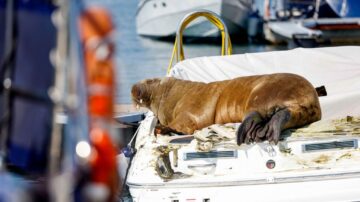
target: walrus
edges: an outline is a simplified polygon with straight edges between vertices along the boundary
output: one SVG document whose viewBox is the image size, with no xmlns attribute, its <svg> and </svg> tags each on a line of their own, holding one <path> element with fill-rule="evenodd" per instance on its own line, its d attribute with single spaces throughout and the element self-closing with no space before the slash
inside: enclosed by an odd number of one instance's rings
<svg viewBox="0 0 360 202">
<path fill-rule="evenodd" d="M 220 124 L 242 122 L 236 133 L 237 135 L 237 144 L 265 141 L 273 142 L 277 144 L 279 140 L 281 132 L 286 129 L 300 127 L 321 119 L 321 111 L 318 96 L 315 89 L 309 81 L 299 75 L 287 73 L 277 73 L 275 74 L 270 74 L 240 77 L 229 80 L 219 81 L 208 83 L 190 81 L 178 79 L 171 77 L 147 79 L 133 85 L 131 92 L 134 104 L 150 109 L 158 119 L 161 125 L 168 127 L 172 130 L 186 134 L 191 134 L 196 130 L 215 124 Z"/>
</svg>

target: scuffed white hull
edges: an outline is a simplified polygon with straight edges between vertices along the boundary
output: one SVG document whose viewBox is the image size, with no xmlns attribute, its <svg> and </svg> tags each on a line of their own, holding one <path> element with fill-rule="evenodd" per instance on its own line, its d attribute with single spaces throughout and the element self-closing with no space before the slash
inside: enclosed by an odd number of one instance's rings
<svg viewBox="0 0 360 202">
<path fill-rule="evenodd" d="M 236 185 L 223 186 L 195 187 L 188 186 L 186 187 L 142 187 L 131 187 L 131 194 L 135 202 L 151 201 L 155 202 L 166 201 L 194 201 L 198 202 L 209 201 L 215 201 L 219 202 L 224 201 L 228 202 L 249 201 L 257 201 L 280 202 L 297 201 L 301 202 L 306 201 L 357 201 L 353 199 L 359 200 L 359 190 L 357 187 L 360 183 L 360 177 L 336 180 L 327 180 L 292 183 L 272 183 L 257 185 L 246 185 L 242 186 Z"/>
<path fill-rule="evenodd" d="M 323 134 L 316 138 L 309 134 L 307 128 L 304 132 L 294 133 L 291 137 L 275 146 L 266 142 L 249 145 L 236 146 L 232 141 L 224 142 L 222 146 L 214 147 L 211 151 L 235 151 L 235 158 L 230 158 L 202 159 L 186 160 L 185 153 L 190 152 L 198 152 L 193 143 L 181 146 L 178 150 L 178 159 L 174 160 L 174 154 L 170 153 L 170 161 L 175 172 L 187 174 L 188 176 L 166 180 L 159 177 L 155 170 L 155 161 L 159 158 L 154 149 L 161 145 L 166 145 L 169 136 L 153 136 L 156 119 L 151 112 L 141 124 L 136 144 L 137 152 L 130 168 L 127 183 L 134 201 L 239 201 L 239 199 L 247 201 L 342 201 L 355 201 L 360 200 L 360 164 L 356 163 L 360 161 L 360 153 L 358 147 L 360 135 L 338 135 L 334 136 Z M 304 145 L 317 143 L 347 141 L 355 141 L 354 148 L 304 152 Z M 276 161 L 275 169 L 268 169 L 265 164 L 270 159 Z M 315 131 L 324 127 L 328 127 L 329 122 L 319 122 L 318 126 L 314 127 Z M 284 148 L 289 149 L 290 153 L 284 152 Z"/>
</svg>

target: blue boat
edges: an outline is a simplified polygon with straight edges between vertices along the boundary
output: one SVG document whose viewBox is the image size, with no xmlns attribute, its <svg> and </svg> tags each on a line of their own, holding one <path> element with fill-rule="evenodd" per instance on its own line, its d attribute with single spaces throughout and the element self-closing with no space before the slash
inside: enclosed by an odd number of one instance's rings
<svg viewBox="0 0 360 202">
<path fill-rule="evenodd" d="M 321 17 L 325 17 L 344 18 L 353 18 L 360 17 L 360 1 L 356 0 L 326 0 L 320 1 L 318 0 L 319 8 L 318 13 L 320 18 Z"/>
</svg>

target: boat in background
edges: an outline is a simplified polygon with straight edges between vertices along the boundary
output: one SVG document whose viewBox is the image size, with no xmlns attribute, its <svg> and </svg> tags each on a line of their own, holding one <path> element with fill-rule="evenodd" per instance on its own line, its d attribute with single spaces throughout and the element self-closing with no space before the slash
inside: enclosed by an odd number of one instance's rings
<svg viewBox="0 0 360 202">
<path fill-rule="evenodd" d="M 189 12 L 199 9 L 204 9 L 209 10 L 221 16 L 225 22 L 229 30 L 229 33 L 238 37 L 247 37 L 246 33 L 247 21 L 251 11 L 252 1 L 250 0 L 200 0 L 196 1 L 190 0 L 177 1 L 167 0 L 141 0 L 139 3 L 136 15 L 136 21 L 137 33 L 140 35 L 160 39 L 173 38 L 180 20 Z M 184 37 L 216 37 L 220 36 L 218 30 L 203 18 L 200 18 L 190 24 L 188 28 L 184 33 Z"/>
<path fill-rule="evenodd" d="M 289 13 L 293 13 L 292 8 L 288 6 L 286 10 L 281 11 L 277 10 L 272 12 L 277 14 L 275 18 L 269 17 L 264 27 L 264 37 L 269 41 L 276 44 L 285 42 L 292 46 L 312 47 L 321 44 L 356 44 L 360 43 L 360 1 L 352 0 L 318 0 L 311 3 L 309 0 L 309 10 L 299 18 L 289 15 Z M 281 18 L 279 14 L 284 14 L 281 16 L 285 16 L 288 18 Z"/>
</svg>

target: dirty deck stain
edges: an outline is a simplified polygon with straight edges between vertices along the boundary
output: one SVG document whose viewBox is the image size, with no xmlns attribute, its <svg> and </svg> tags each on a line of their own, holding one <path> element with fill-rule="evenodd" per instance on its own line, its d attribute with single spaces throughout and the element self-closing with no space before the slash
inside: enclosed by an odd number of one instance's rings
<svg viewBox="0 0 360 202">
<path fill-rule="evenodd" d="M 324 164 L 328 162 L 330 159 L 331 158 L 327 155 L 321 154 L 323 155 L 321 155 L 313 160 L 313 162 L 320 164 Z"/>
<path fill-rule="evenodd" d="M 335 160 L 338 161 L 344 159 L 349 159 L 353 156 L 352 155 L 351 153 L 346 153 L 342 155 Z"/>
</svg>

